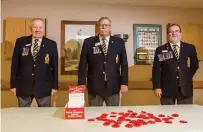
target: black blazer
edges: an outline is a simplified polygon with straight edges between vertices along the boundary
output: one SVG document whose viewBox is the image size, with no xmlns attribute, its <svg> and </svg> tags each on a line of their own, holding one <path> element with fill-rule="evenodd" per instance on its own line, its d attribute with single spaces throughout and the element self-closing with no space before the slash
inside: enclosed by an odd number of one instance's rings
<svg viewBox="0 0 203 132">
<path fill-rule="evenodd" d="M 125 46 L 124 42 L 121 38 L 110 36 L 108 50 L 106 57 L 105 56 L 102 49 L 101 45 L 99 45 L 100 41 L 98 36 L 94 36 L 96 37 L 92 37 L 85 39 L 83 45 L 80 60 L 79 66 L 78 83 L 80 85 L 86 85 L 86 76 L 87 78 L 87 85 L 88 91 L 91 95 L 95 96 L 96 95 L 105 96 L 105 93 L 104 88 L 105 90 L 104 72 L 106 73 L 107 81 L 107 91 L 106 95 L 109 96 L 114 94 L 119 93 L 121 84 L 122 85 L 128 85 L 128 64 Z M 92 53 L 94 52 L 94 47 L 97 47 L 101 53 L 96 54 Z M 87 72 L 86 70 L 87 67 Z"/>
<path fill-rule="evenodd" d="M 29 96 L 35 94 L 35 96 L 40 97 L 50 96 L 52 88 L 54 89 L 58 89 L 58 55 L 57 46 L 56 42 L 44 37 L 42 39 L 41 45 L 37 60 L 34 63 L 33 58 L 31 51 L 32 40 L 32 36 L 23 36 L 25 37 L 18 38 L 16 41 L 12 59 L 11 72 L 11 78 L 10 80 L 11 88 L 16 88 L 16 95 L 19 96 Z M 29 53 L 27 55 L 23 54 L 25 53 Z"/>
<path fill-rule="evenodd" d="M 179 61 L 177 60 L 173 51 L 169 43 L 167 43 L 161 46 L 156 49 L 153 67 L 152 77 L 153 79 L 153 89 L 160 88 L 162 89 L 162 95 L 165 96 L 177 96 L 178 94 L 178 87 L 180 86 L 181 89 L 184 96 L 188 96 L 188 97 L 193 95 L 193 79 L 192 79 L 197 70 L 199 66 L 198 64 L 198 60 L 196 50 L 194 45 L 183 42 L 181 42 L 180 45 L 180 50 Z M 163 50 L 172 51 L 174 58 L 160 62 L 157 55 L 162 54 Z M 179 85 L 177 80 L 179 78 Z M 179 77 L 178 76 L 179 73 Z"/>
</svg>

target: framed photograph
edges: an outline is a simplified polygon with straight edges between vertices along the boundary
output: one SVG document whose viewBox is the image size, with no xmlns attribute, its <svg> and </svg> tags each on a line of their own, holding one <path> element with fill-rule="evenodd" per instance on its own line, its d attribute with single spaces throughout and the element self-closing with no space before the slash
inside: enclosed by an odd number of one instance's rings
<svg viewBox="0 0 203 132">
<path fill-rule="evenodd" d="M 134 64 L 137 65 L 152 65 L 153 63 L 155 52 L 156 48 L 161 45 L 162 45 L 162 25 L 154 24 L 134 24 L 133 27 L 134 46 Z"/>
<path fill-rule="evenodd" d="M 77 75 L 78 73 L 78 67 L 80 59 L 80 56 L 84 39 L 89 38 L 87 37 L 95 36 L 97 33 L 97 21 L 61 21 L 61 75 Z"/>
</svg>

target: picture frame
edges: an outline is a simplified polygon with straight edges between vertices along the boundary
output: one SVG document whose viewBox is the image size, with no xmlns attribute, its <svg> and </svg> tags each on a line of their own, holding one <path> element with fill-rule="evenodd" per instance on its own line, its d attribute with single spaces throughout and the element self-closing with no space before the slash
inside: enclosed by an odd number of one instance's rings
<svg viewBox="0 0 203 132">
<path fill-rule="evenodd" d="M 160 24 L 133 24 L 133 29 L 134 45 L 134 65 L 151 65 L 153 64 L 155 52 L 157 47 L 162 45 L 162 25 Z"/>
<path fill-rule="evenodd" d="M 96 35 L 98 31 L 97 26 L 97 21 L 72 21 L 62 20 L 61 23 L 61 75 L 77 75 L 78 73 L 78 68 L 80 59 L 80 55 L 82 48 L 83 40 L 89 37 L 94 36 Z"/>
</svg>

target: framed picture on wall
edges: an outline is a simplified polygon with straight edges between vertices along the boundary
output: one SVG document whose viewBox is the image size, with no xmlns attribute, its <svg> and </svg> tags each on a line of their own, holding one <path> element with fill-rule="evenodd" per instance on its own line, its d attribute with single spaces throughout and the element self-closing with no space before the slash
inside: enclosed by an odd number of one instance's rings
<svg viewBox="0 0 203 132">
<path fill-rule="evenodd" d="M 134 24 L 133 27 L 134 46 L 134 65 L 152 65 L 153 63 L 155 52 L 156 48 L 162 44 L 162 25 L 154 24 Z"/>
<path fill-rule="evenodd" d="M 97 21 L 63 21 L 65 20 L 61 21 L 61 75 L 77 75 L 78 73 L 78 67 L 80 58 L 80 54 L 81 52 L 84 39 L 85 39 L 91 36 L 95 36 L 97 32 Z"/>
</svg>

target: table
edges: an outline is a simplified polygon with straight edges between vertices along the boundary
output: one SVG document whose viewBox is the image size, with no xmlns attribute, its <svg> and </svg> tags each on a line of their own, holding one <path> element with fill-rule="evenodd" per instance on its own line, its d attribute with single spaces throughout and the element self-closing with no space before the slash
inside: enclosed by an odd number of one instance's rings
<svg viewBox="0 0 203 132">
<path fill-rule="evenodd" d="M 203 132 L 203 106 L 197 105 L 177 105 L 165 106 L 156 105 L 152 106 L 130 106 L 108 107 L 86 107 L 85 112 L 86 120 L 64 120 L 64 108 L 55 108 L 57 107 L 45 108 L 32 107 L 30 108 L 9 108 L 1 109 L 2 132 L 136 132 L 134 131 L 141 132 Z M 181 116 L 173 120 L 173 124 L 157 123 L 139 127 L 127 128 L 122 124 L 120 128 L 113 128 L 109 126 L 103 126 L 101 122 L 98 121 L 94 122 L 88 122 L 87 119 L 90 118 L 94 118 L 101 115 L 102 113 L 119 112 L 127 111 L 132 110 L 138 112 L 143 111 L 150 112 L 156 115 L 161 114 L 159 113 L 170 115 L 174 113 L 177 113 Z M 186 124 L 180 124 L 178 119 L 183 119 L 189 122 Z"/>
</svg>

